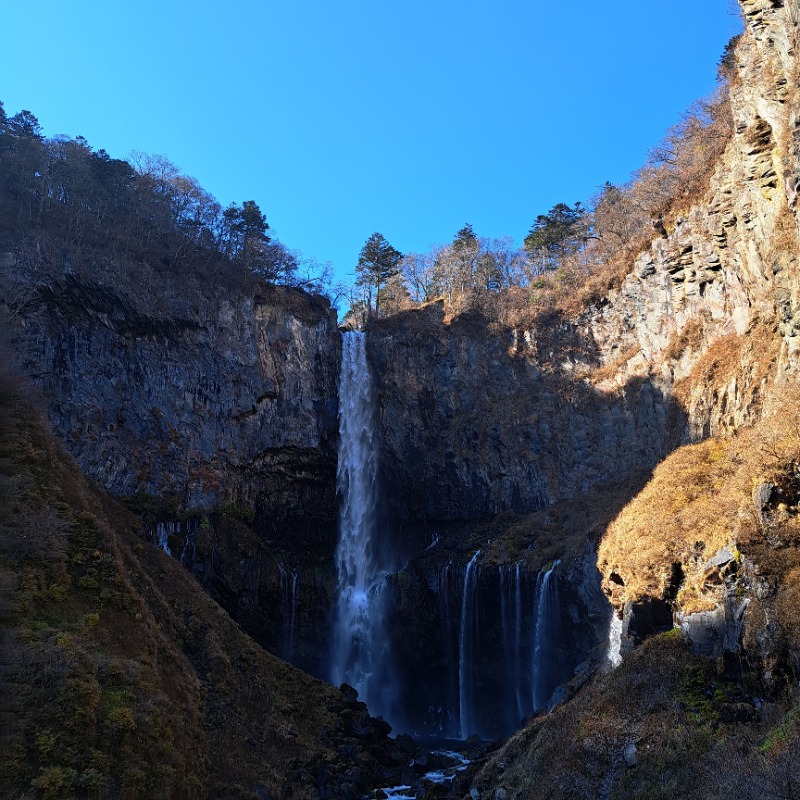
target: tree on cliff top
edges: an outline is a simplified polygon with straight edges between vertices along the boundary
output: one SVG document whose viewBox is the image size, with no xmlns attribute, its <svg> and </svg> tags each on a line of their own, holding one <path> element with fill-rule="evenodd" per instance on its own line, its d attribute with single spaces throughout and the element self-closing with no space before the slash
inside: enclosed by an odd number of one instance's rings
<svg viewBox="0 0 800 800">
<path fill-rule="evenodd" d="M 356 268 L 357 277 L 356 285 L 364 288 L 366 305 L 370 309 L 374 300 L 375 313 L 378 314 L 380 309 L 380 297 L 381 287 L 394 275 L 398 273 L 403 255 L 390 244 L 380 233 L 376 232 L 368 238 L 361 250 Z"/>
<path fill-rule="evenodd" d="M 540 265 L 542 271 L 555 268 L 561 264 L 566 256 L 578 251 L 586 239 L 586 211 L 578 201 L 572 208 L 564 203 L 558 203 L 545 214 L 538 215 L 524 241 L 523 247 L 532 259 Z"/>
</svg>

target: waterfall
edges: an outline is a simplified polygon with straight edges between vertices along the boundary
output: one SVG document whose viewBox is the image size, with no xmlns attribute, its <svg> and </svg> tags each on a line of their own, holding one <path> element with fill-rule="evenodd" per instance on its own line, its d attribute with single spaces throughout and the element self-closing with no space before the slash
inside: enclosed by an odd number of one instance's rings
<svg viewBox="0 0 800 800">
<path fill-rule="evenodd" d="M 475 626 L 469 624 L 477 614 L 475 598 L 475 590 L 474 567 L 481 550 L 477 550 L 466 566 L 463 585 L 459 645 L 459 700 L 460 730 L 461 738 L 465 739 L 474 732 L 472 695 L 472 639 Z"/>
<path fill-rule="evenodd" d="M 392 681 L 386 679 L 389 662 L 388 641 L 384 628 L 384 588 L 388 570 L 379 557 L 376 538 L 377 440 L 371 384 L 366 358 L 365 337 L 363 332 L 344 333 L 339 396 L 339 443 L 337 477 L 337 492 L 340 498 L 339 539 L 336 555 L 338 594 L 332 641 L 331 680 L 334 686 L 346 682 L 353 686 L 374 714 L 385 713 Z"/>
<path fill-rule="evenodd" d="M 298 573 L 292 570 L 287 570 L 282 563 L 278 565 L 280 580 L 281 609 L 284 629 L 283 638 L 283 656 L 284 660 L 291 662 L 293 657 L 297 600 L 297 591 Z"/>
<path fill-rule="evenodd" d="M 622 618 L 612 609 L 609 627 L 609 639 L 608 648 L 606 656 L 609 663 L 612 668 L 619 666 L 623 660 L 621 650 L 623 622 Z"/>
<path fill-rule="evenodd" d="M 503 652 L 505 663 L 510 671 L 515 662 L 515 645 L 516 617 L 512 622 L 510 618 L 510 607 L 514 602 L 514 583 L 513 574 L 509 566 L 502 566 L 498 567 L 499 577 L 500 601 L 500 622 L 502 634 Z"/>
<path fill-rule="evenodd" d="M 451 579 L 452 561 L 448 561 L 441 569 L 438 578 L 438 592 L 439 612 L 442 625 L 443 650 L 448 667 L 456 663 L 458 648 L 451 611 L 451 599 L 452 583 Z M 449 738 L 458 738 L 460 731 L 455 725 L 455 709 L 459 698 L 458 674 L 453 668 L 445 669 L 444 681 L 445 685 L 445 695 L 442 707 L 441 722 L 438 733 Z"/>
<path fill-rule="evenodd" d="M 551 580 L 552 573 L 561 562 L 557 559 L 547 570 L 540 573 L 537 579 L 536 596 L 536 618 L 534 636 L 532 699 L 534 712 L 544 710 L 554 687 L 552 675 L 553 671 L 553 645 L 559 613 L 559 605 L 557 588 Z"/>
<path fill-rule="evenodd" d="M 291 608 L 287 655 L 287 660 L 291 661 L 293 656 L 294 647 L 295 629 L 297 602 L 297 591 L 298 573 L 294 572 L 292 573 L 291 596 L 290 600 Z"/>
<path fill-rule="evenodd" d="M 195 545 L 195 540 L 196 526 L 187 522 L 184 544 L 179 559 L 181 564 L 185 567 L 192 568 L 194 564 L 196 552 Z"/>
<path fill-rule="evenodd" d="M 168 523 L 158 522 L 156 529 L 156 536 L 158 547 L 168 555 L 172 556 L 168 541 L 168 537 L 174 530 L 175 523 Z"/>
<path fill-rule="evenodd" d="M 526 673 L 523 666 L 523 637 L 522 576 L 520 564 L 499 566 L 501 626 L 503 645 L 503 653 L 506 670 L 504 685 L 507 690 L 508 703 L 507 714 L 508 723 L 514 727 L 530 711 L 524 704 Z"/>
<path fill-rule="evenodd" d="M 514 598 L 515 620 L 514 656 L 513 660 L 515 673 L 515 690 L 517 710 L 517 724 L 527 712 L 523 704 L 523 673 L 522 660 L 523 656 L 522 645 L 522 617 L 523 613 L 522 604 L 522 585 L 520 567 L 520 562 L 517 562 L 515 569 L 515 587 Z"/>
</svg>

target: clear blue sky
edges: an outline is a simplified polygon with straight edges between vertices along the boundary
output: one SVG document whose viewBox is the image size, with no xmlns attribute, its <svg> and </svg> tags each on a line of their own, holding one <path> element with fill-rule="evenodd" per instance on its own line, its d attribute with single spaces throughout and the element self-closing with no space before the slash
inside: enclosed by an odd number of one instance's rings
<svg viewBox="0 0 800 800">
<path fill-rule="evenodd" d="M 399 2 L 272 0 L 140 0 L 136 3 L 44 0 L 34 3 L 9 3 L 3 10 L 0 97 L 10 115 L 26 107 L 38 116 L 47 134 L 84 135 L 94 147 L 121 158 L 134 149 L 165 155 L 225 204 L 254 198 L 282 242 L 322 261 L 331 260 L 341 277 L 352 269 L 365 238 L 379 230 L 402 252 L 423 251 L 433 242 L 446 242 L 468 221 L 479 235 L 524 237 L 534 218 L 557 202 L 585 201 L 606 180 L 623 183 L 688 104 L 713 89 L 718 59 L 727 40 L 742 27 L 731 0 L 574 0 L 569 4 L 540 0 L 406 0 Z"/>
</svg>

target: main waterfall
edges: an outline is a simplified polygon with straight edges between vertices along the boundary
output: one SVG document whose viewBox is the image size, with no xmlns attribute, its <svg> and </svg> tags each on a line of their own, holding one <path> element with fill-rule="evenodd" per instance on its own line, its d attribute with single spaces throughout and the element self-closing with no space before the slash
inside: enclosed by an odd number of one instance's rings
<svg viewBox="0 0 800 800">
<path fill-rule="evenodd" d="M 432 591 L 418 608 L 410 607 L 401 589 L 426 579 L 420 570 L 397 569 L 399 563 L 379 519 L 378 467 L 379 439 L 375 398 L 366 355 L 366 336 L 360 332 L 346 332 L 343 337 L 339 400 L 339 439 L 337 481 L 339 501 L 339 538 L 336 551 L 337 593 L 333 609 L 329 674 L 332 684 L 350 683 L 373 714 L 384 716 L 397 730 L 465 739 L 473 733 L 488 739 L 512 731 L 528 713 L 545 710 L 556 685 L 571 671 L 564 667 L 559 595 L 555 571 L 559 561 L 552 562 L 537 574 L 527 570 L 522 560 L 499 566 L 479 565 L 480 549 L 464 562 L 448 559 L 425 586 Z M 297 571 L 282 569 L 280 588 L 286 620 L 283 633 L 283 651 L 289 655 L 294 647 Z M 438 636 L 416 626 L 438 624 Z M 425 623 L 408 617 L 419 610 Z"/>
<path fill-rule="evenodd" d="M 387 715 L 394 686 L 389 673 L 391 663 L 385 625 L 385 580 L 389 571 L 378 544 L 376 527 L 377 481 L 377 439 L 374 416 L 375 412 L 363 333 L 352 331 L 344 334 L 339 399 L 339 439 L 337 489 L 340 498 L 339 539 L 336 555 L 338 595 L 332 640 L 331 681 L 335 686 L 345 682 L 354 687 L 373 713 Z"/>
</svg>

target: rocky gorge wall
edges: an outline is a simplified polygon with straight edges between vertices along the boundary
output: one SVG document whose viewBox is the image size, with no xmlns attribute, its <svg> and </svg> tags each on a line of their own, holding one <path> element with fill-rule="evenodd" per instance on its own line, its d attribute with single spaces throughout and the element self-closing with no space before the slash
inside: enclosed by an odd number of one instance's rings
<svg viewBox="0 0 800 800">
<path fill-rule="evenodd" d="M 272 652 L 291 659 L 319 677 L 327 677 L 328 610 L 335 591 L 333 556 L 337 533 L 336 462 L 340 342 L 335 313 L 324 299 L 287 287 L 260 286 L 176 301 L 166 286 L 159 306 L 146 306 L 139 298 L 67 267 L 53 270 L 31 292 L 32 301 L 6 326 L 24 369 L 42 393 L 51 425 L 85 473 L 143 515 L 151 539 L 193 573 L 239 624 Z M 283 617 L 292 580 L 300 584 L 296 644 L 289 653 L 289 623 Z M 5 257 L 4 268 L 14 271 L 14 256 Z"/>
<path fill-rule="evenodd" d="M 324 303 L 291 290 L 263 289 L 254 294 L 209 301 L 187 314 L 150 313 L 106 287 L 67 273 L 38 288 L 37 302 L 15 333 L 23 347 L 23 365 L 46 397 L 50 422 L 86 473 L 144 513 L 152 541 L 191 571 L 237 622 L 261 644 L 319 677 L 329 677 L 330 611 L 336 605 L 336 426 L 340 339 L 331 311 Z M 461 643 L 463 573 L 476 545 L 481 543 L 461 522 L 472 517 L 476 521 L 502 511 L 524 512 L 550 505 L 552 475 L 540 461 L 553 458 L 559 433 L 543 415 L 532 430 L 545 432 L 540 440 L 525 440 L 531 450 L 522 456 L 512 445 L 516 434 L 496 406 L 504 394 L 526 414 L 531 387 L 565 405 L 578 446 L 558 440 L 573 462 L 588 457 L 594 441 L 581 435 L 582 419 L 571 404 L 556 397 L 558 387 L 501 351 L 501 343 L 466 323 L 449 342 L 438 333 L 420 339 L 417 357 L 393 364 L 407 379 L 433 368 L 443 395 L 433 403 L 434 425 L 465 437 L 459 454 L 474 440 L 474 421 L 454 411 L 465 394 L 476 400 L 483 395 L 482 386 L 498 383 L 500 392 L 487 399 L 486 418 L 498 420 L 500 435 L 488 431 L 483 451 L 473 450 L 469 469 L 475 469 L 479 482 L 470 480 L 461 466 L 444 492 L 432 481 L 433 499 L 419 507 L 405 494 L 382 482 L 382 524 L 397 556 L 397 570 L 388 580 L 394 599 L 389 638 L 397 657 L 397 699 L 402 711 L 395 719 L 405 730 L 453 735 L 452 680 Z M 496 691 L 508 693 L 507 667 L 502 658 L 501 578 L 516 567 L 517 550 L 483 560 L 476 571 L 474 626 L 465 624 L 464 634 L 475 644 L 473 704 L 477 731 L 496 737 L 515 728 L 521 719 L 520 706 L 493 702 Z M 570 678 L 574 668 L 604 635 L 608 609 L 597 589 L 596 570 L 587 576 L 576 564 L 583 563 L 585 553 L 567 561 L 554 578 L 571 631 L 554 656 L 548 698 L 555 683 Z M 603 432 L 620 452 L 633 448 L 625 433 L 614 431 L 618 414 L 635 429 L 639 416 L 666 414 L 658 395 L 643 386 L 629 408 L 621 411 L 605 405 Z M 546 555 L 539 552 L 519 564 L 524 583 L 526 674 L 531 672 L 534 589 Z M 436 459 L 445 430 L 413 429 L 414 420 L 394 418 L 391 435 L 404 440 L 403 425 L 427 459 Z M 376 367 L 374 355 L 384 340 L 370 333 L 373 382 L 385 392 L 387 377 L 398 373 Z M 426 647 L 408 649 L 422 618 L 434 636 Z M 663 442 L 643 443 L 642 463 L 649 464 L 664 448 Z M 406 475 L 418 472 L 419 465 L 407 453 Z M 508 469 L 509 480 L 498 481 L 497 459 Z M 441 584 L 442 569 L 450 569 L 451 581 Z M 563 548 L 546 557 L 566 557 Z M 487 371 L 470 368 L 471 359 Z M 442 532 L 440 547 L 430 544 Z"/>
<path fill-rule="evenodd" d="M 648 376 L 634 376 L 620 391 L 611 394 L 551 371 L 514 351 L 515 331 L 499 330 L 481 317 L 465 315 L 446 325 L 440 303 L 407 314 L 406 320 L 379 322 L 369 329 L 368 348 L 379 406 L 382 486 L 391 522 L 416 523 L 480 519 L 504 512 L 531 513 L 564 498 L 577 496 L 600 484 L 617 481 L 637 471 L 651 469 L 680 439 L 684 426 L 679 407 L 671 401 L 662 384 Z"/>
<path fill-rule="evenodd" d="M 370 353 L 380 396 L 383 439 L 382 470 L 392 514 L 403 520 L 474 518 L 507 510 L 529 512 L 641 468 L 650 469 L 678 444 L 729 431 L 757 420 L 771 392 L 798 372 L 800 340 L 800 289 L 796 253 L 798 166 L 797 70 L 794 47 L 795 3 L 751 1 L 742 4 L 747 31 L 734 51 L 735 71 L 729 86 L 734 132 L 703 197 L 687 198 L 685 208 L 663 222 L 651 246 L 636 258 L 622 284 L 575 318 L 544 314 L 534 326 L 507 331 L 476 316 L 462 316 L 445 326 L 441 307 L 434 305 L 408 314 L 406 322 L 377 322 L 370 330 Z"/>
<path fill-rule="evenodd" d="M 208 297 L 192 309 L 151 310 L 101 284 L 69 273 L 37 288 L 37 303 L 15 331 L 23 353 L 23 365 L 47 400 L 50 421 L 86 474 L 119 497 L 142 495 L 165 499 L 175 512 L 200 514 L 226 508 L 252 518 L 255 512 L 273 525 L 300 518 L 326 526 L 335 520 L 336 419 L 339 346 L 335 315 L 326 301 L 293 289 L 266 287 L 225 297 Z"/>
<path fill-rule="evenodd" d="M 609 391 L 636 375 L 651 375 L 671 394 L 676 392 L 686 410 L 691 440 L 727 432 L 756 421 L 773 388 L 794 379 L 800 365 L 800 283 L 797 270 L 798 192 L 800 185 L 796 50 L 798 7 L 794 0 L 745 0 L 741 3 L 745 30 L 732 54 L 734 72 L 730 80 L 730 101 L 734 128 L 732 138 L 714 171 L 705 197 L 693 199 L 662 227 L 662 234 L 638 258 L 619 289 L 611 291 L 605 303 L 588 310 L 577 325 L 593 342 L 604 364 L 619 362 L 616 377 L 599 384 Z"/>
<path fill-rule="evenodd" d="M 745 31 L 734 53 L 737 72 L 730 87 L 735 133 L 712 178 L 707 199 L 677 217 L 673 228 L 637 259 L 636 268 L 605 308 L 586 314 L 585 323 L 597 339 L 637 351 L 617 374 L 617 381 L 643 370 L 659 371 L 686 409 L 690 438 L 703 443 L 678 451 L 658 468 L 652 481 L 607 530 L 599 550 L 604 589 L 621 618 L 621 647 L 626 652 L 652 634 L 678 627 L 695 652 L 713 658 L 760 696 L 775 697 L 796 682 L 799 647 L 794 603 L 798 562 L 797 379 L 800 338 L 800 286 L 797 194 L 800 172 L 797 44 L 800 3 L 742 1 Z"/>
</svg>

